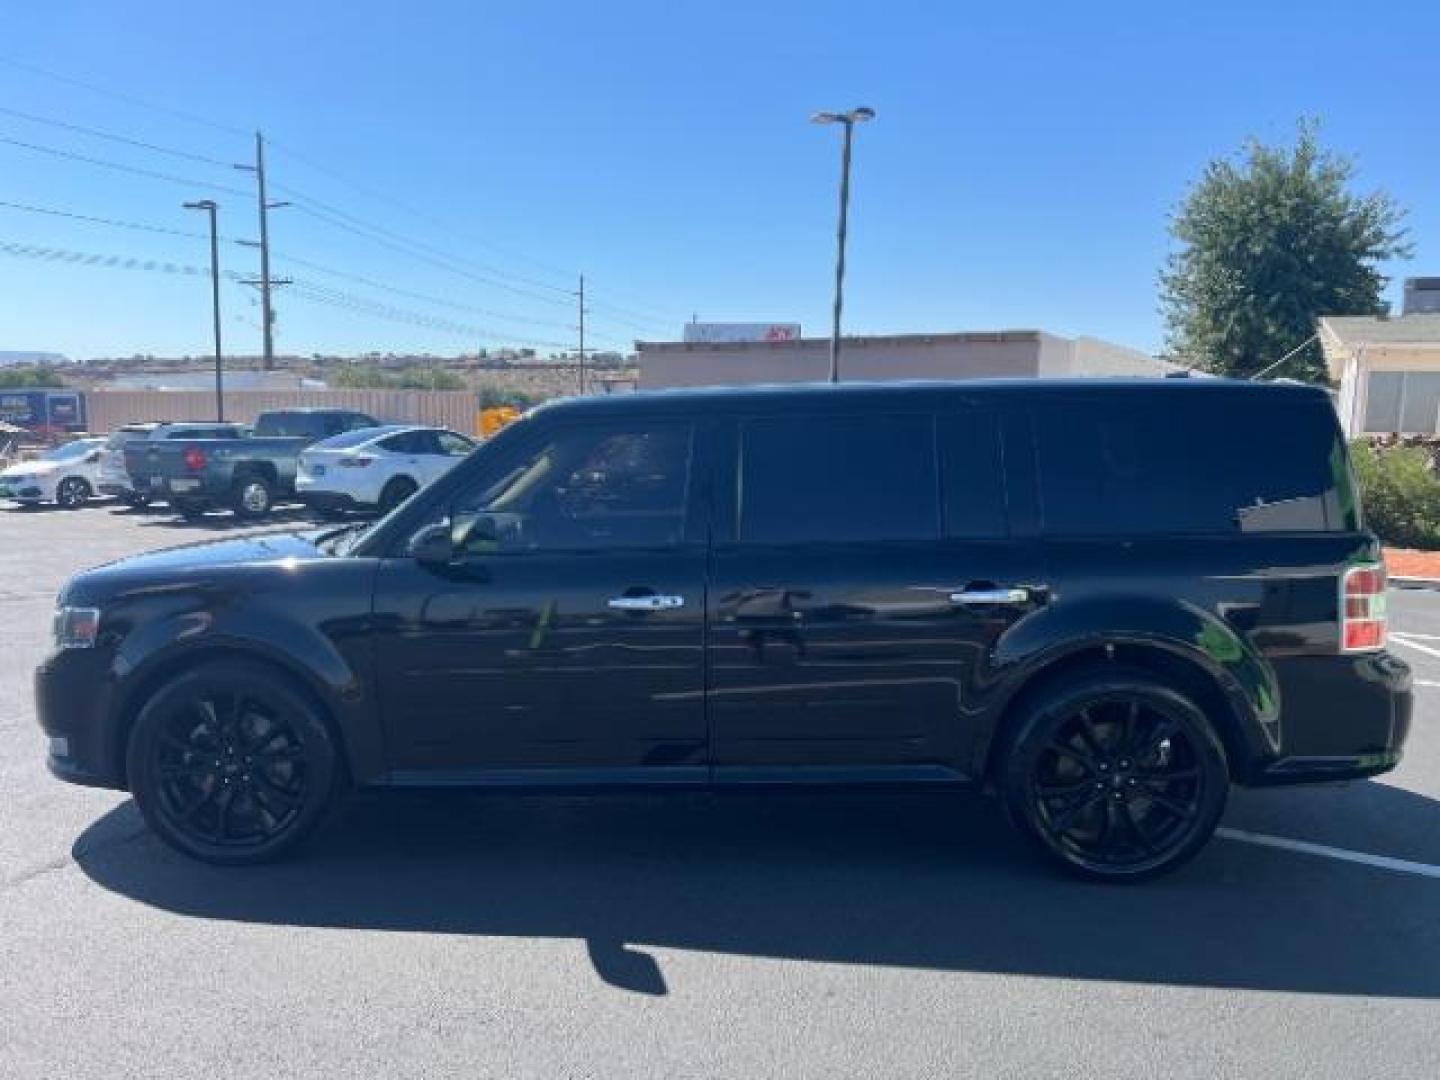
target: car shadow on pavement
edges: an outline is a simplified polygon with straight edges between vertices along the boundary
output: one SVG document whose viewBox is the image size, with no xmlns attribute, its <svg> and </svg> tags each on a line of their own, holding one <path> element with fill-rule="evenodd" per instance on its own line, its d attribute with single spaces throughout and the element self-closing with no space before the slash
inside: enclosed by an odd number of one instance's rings
<svg viewBox="0 0 1440 1080">
<path fill-rule="evenodd" d="M 224 532 L 241 529 L 294 526 L 302 528 L 321 527 L 324 523 L 314 518 L 305 507 L 279 507 L 262 518 L 240 518 L 227 509 L 221 509 L 193 518 L 186 518 L 169 508 L 162 508 L 161 512 L 139 523 L 142 528 L 163 528 L 197 532 Z"/>
<path fill-rule="evenodd" d="M 836 963 L 1274 991 L 1440 998 L 1440 881 L 1218 840 L 1172 877 L 1136 886 L 1096 886 L 1058 876 L 1030 856 L 989 798 L 966 794 L 723 796 L 500 797 L 449 791 L 366 794 L 353 799 L 305 851 L 287 863 L 241 869 L 214 869 L 174 853 L 145 831 L 133 803 L 124 803 L 94 823 L 74 844 L 75 862 L 101 887 L 178 915 L 262 924 L 584 940 L 597 975 L 612 985 L 647 995 L 667 993 L 665 978 L 647 946 Z M 1363 784 L 1372 851 L 1386 851 L 1387 835 L 1423 829 L 1440 850 L 1440 807 L 1432 800 L 1378 784 Z"/>
</svg>

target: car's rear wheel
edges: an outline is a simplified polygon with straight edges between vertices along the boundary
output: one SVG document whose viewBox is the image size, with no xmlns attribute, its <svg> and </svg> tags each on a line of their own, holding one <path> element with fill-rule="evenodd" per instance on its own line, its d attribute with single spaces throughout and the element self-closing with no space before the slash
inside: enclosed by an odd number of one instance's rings
<svg viewBox="0 0 1440 1080">
<path fill-rule="evenodd" d="M 56 504 L 65 509 L 76 509 L 84 505 L 90 498 L 92 493 L 89 483 L 81 477 L 67 477 L 60 482 L 56 490 Z"/>
<path fill-rule="evenodd" d="M 145 508 L 151 501 L 149 496 L 137 493 L 129 493 L 122 498 L 125 504 L 133 508 L 138 509 Z"/>
<path fill-rule="evenodd" d="M 217 661 L 199 665 L 163 686 L 140 710 L 128 743 L 127 770 L 131 790 L 149 826 L 174 848 L 205 862 L 234 865 L 269 861 L 288 853 L 314 831 L 332 800 L 337 773 L 337 749 L 318 708 L 283 676 L 266 666 L 242 661 Z"/>
<path fill-rule="evenodd" d="M 1222 747 L 1203 710 L 1187 696 L 1143 673 L 1101 670 L 1057 686 L 1027 704 L 1003 766 L 1001 784 L 1009 817 L 1047 856 L 1068 871 L 1086 878 L 1109 881 L 1140 880 L 1170 871 L 1192 858 L 1214 833 L 1228 794 L 1228 773 Z"/>
<path fill-rule="evenodd" d="M 411 479 L 407 477 L 398 477 L 389 481 L 382 491 L 378 506 L 380 513 L 387 514 L 413 495 L 418 489 L 418 485 Z"/>
<path fill-rule="evenodd" d="M 248 518 L 262 517 L 269 513 L 273 505 L 273 491 L 269 482 L 264 476 L 257 474 L 247 474 L 236 479 L 232 492 L 232 507 L 237 516 Z"/>
</svg>

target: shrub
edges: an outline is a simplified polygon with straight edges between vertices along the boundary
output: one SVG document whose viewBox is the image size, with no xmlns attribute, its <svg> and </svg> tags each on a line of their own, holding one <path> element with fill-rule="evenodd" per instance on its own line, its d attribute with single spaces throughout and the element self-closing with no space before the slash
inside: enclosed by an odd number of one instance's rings
<svg viewBox="0 0 1440 1080">
<path fill-rule="evenodd" d="M 1440 480 L 1436 476 L 1431 452 L 1419 446 L 1396 446 L 1381 448 L 1362 440 L 1352 444 L 1351 451 L 1353 466 L 1360 489 L 1365 522 L 1384 542 L 1398 546 L 1440 549 Z"/>
</svg>

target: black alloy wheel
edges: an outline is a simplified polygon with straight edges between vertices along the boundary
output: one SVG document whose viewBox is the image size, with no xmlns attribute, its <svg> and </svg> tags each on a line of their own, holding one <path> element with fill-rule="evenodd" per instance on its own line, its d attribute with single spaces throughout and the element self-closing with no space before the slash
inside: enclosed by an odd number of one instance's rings
<svg viewBox="0 0 1440 1080">
<path fill-rule="evenodd" d="M 1182 694 L 1141 673 L 1101 673 L 1065 686 L 1032 707 L 1020 731 L 1005 770 L 1005 795 L 1010 815 L 1050 858 L 1075 874 L 1102 881 L 1138 880 L 1173 870 L 1194 855 L 1213 833 L 1227 798 L 1228 778 L 1222 748 L 1202 710 Z"/>
<path fill-rule="evenodd" d="M 57 488 L 56 495 L 56 504 L 65 509 L 76 509 L 84 505 L 90 497 L 91 491 L 89 484 L 81 477 L 67 477 L 61 481 Z"/>
<path fill-rule="evenodd" d="M 150 826 L 171 845 L 200 860 L 227 865 L 273 860 L 300 842 L 318 823 L 331 800 L 336 774 L 334 745 L 322 717 L 308 699 L 268 667 L 225 660 L 195 668 L 164 687 L 143 707 L 131 737 L 127 762 L 132 790 Z"/>
</svg>

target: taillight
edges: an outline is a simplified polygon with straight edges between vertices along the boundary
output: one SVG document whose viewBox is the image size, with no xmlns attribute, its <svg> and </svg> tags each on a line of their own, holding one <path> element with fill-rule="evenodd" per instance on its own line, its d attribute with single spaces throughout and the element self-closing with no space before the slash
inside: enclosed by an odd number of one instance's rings
<svg viewBox="0 0 1440 1080">
<path fill-rule="evenodd" d="M 192 446 L 186 448 L 183 455 L 183 462 L 188 471 L 197 472 L 204 470 L 207 460 L 204 452 L 200 447 Z"/>
<path fill-rule="evenodd" d="M 1372 651 L 1384 648 L 1387 634 L 1386 587 L 1386 574 L 1383 565 L 1367 565 L 1349 568 L 1341 577 L 1341 639 L 1343 651 Z"/>
<path fill-rule="evenodd" d="M 347 455 L 339 458 L 338 462 L 341 466 L 348 467 L 365 467 L 371 464 L 375 460 L 373 457 L 364 455 Z"/>
</svg>

